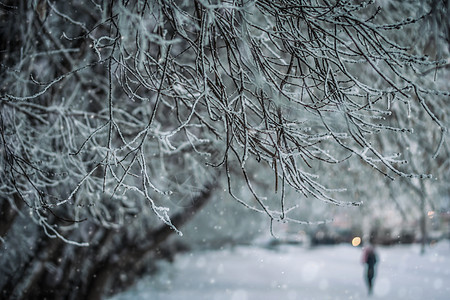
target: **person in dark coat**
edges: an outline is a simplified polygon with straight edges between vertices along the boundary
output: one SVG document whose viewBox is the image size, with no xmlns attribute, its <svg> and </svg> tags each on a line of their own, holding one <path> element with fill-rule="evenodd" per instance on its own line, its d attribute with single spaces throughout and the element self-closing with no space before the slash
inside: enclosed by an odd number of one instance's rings
<svg viewBox="0 0 450 300">
<path fill-rule="evenodd" d="M 371 245 L 366 246 L 368 247 L 364 247 L 363 252 L 362 262 L 365 264 L 366 268 L 366 281 L 368 288 L 368 294 L 370 295 L 372 294 L 373 286 L 373 282 L 375 275 L 375 265 L 377 262 L 377 256 L 374 247 Z"/>
</svg>

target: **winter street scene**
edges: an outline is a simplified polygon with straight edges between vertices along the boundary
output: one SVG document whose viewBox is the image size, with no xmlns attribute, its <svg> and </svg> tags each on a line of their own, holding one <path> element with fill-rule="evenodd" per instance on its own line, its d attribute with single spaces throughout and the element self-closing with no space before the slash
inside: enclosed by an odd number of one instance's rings
<svg viewBox="0 0 450 300">
<path fill-rule="evenodd" d="M 450 288 L 448 284 L 450 277 L 449 242 L 436 244 L 426 255 L 420 255 L 418 247 L 410 246 L 383 247 L 379 249 L 380 262 L 372 296 L 368 295 L 363 278 L 363 267 L 359 259 L 361 250 L 348 245 L 322 247 L 312 250 L 304 249 L 291 245 L 273 249 L 257 247 L 240 247 L 218 251 L 198 252 L 177 256 L 174 263 L 163 267 L 163 271 L 154 276 L 145 277 L 130 290 L 114 297 L 109 300 L 148 299 L 205 299 L 223 300 L 266 299 L 332 299 L 336 300 L 353 299 L 409 299 L 413 300 L 430 299 L 448 299 Z"/>
<path fill-rule="evenodd" d="M 449 300 L 450 295 L 450 0 L 189 0 L 0 0 L 0 300 L 194 300 Z"/>
</svg>

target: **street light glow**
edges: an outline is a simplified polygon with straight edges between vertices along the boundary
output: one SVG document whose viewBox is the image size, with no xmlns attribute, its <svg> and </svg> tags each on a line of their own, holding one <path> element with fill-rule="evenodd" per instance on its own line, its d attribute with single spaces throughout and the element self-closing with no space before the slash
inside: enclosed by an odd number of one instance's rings
<svg viewBox="0 0 450 300">
<path fill-rule="evenodd" d="M 361 242 L 361 238 L 359 237 L 354 237 L 352 240 L 352 245 L 355 247 L 359 246 Z"/>
</svg>

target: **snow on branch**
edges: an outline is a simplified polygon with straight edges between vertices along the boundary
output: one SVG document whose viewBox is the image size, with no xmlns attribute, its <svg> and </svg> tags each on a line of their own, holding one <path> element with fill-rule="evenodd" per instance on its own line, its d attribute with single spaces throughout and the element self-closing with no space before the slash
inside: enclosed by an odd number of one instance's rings
<svg viewBox="0 0 450 300">
<path fill-rule="evenodd" d="M 3 53 L 0 68 L 3 85 L 0 98 L 1 128 L 1 164 L 9 166 L 0 188 L 6 198 L 12 187 L 43 216 L 36 220 L 51 235 L 67 241 L 44 216 L 46 207 L 66 208 L 65 214 L 92 217 L 100 224 L 122 224 L 133 203 L 147 202 L 149 218 L 154 217 L 178 232 L 170 217 L 169 198 L 187 191 L 174 178 L 190 179 L 198 189 L 208 185 L 217 169 L 225 168 L 229 192 L 234 199 L 248 208 L 268 215 L 271 220 L 293 220 L 289 214 L 297 207 L 285 193 L 285 189 L 294 189 L 304 199 L 316 199 L 337 205 L 360 205 L 360 199 L 342 201 L 335 195 L 346 191 L 345 187 L 332 188 L 333 182 L 323 170 L 332 165 L 341 165 L 355 158 L 389 178 L 422 178 L 430 175 L 411 172 L 405 160 L 398 159 L 391 153 L 402 153 L 403 144 L 396 149 L 391 141 L 400 135 L 421 138 L 425 134 L 412 129 L 421 121 L 433 124 L 427 130 L 439 133 L 432 157 L 445 156 L 448 121 L 448 85 L 433 72 L 446 72 L 447 59 L 431 59 L 421 50 L 413 47 L 405 34 L 427 20 L 428 13 L 396 16 L 396 20 L 382 19 L 391 13 L 376 6 L 373 1 L 191 1 L 178 2 L 163 0 L 142 3 L 138 1 L 113 1 L 107 6 L 101 6 L 92 1 L 81 7 L 76 3 L 64 5 L 47 0 L 50 13 L 42 19 L 32 19 L 26 36 L 24 24 L 18 24 L 15 34 L 20 38 Z M 273 184 L 269 189 L 277 193 L 281 181 L 281 195 L 276 209 L 269 205 L 267 187 L 261 188 L 252 175 L 262 169 Z M 233 182 L 243 179 L 253 199 L 244 199 L 232 191 Z M 398 120 L 417 120 L 402 128 Z M 87 13 L 73 14 L 72 6 Z M 25 36 L 37 37 L 35 43 Z"/>
</svg>

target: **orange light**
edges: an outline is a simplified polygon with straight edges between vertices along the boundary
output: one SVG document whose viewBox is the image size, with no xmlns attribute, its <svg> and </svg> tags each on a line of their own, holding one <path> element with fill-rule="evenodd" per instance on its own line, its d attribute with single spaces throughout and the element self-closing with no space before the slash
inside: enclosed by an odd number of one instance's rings
<svg viewBox="0 0 450 300">
<path fill-rule="evenodd" d="M 352 240 L 352 245 L 355 247 L 359 246 L 361 243 L 361 238 L 359 237 L 354 237 Z"/>
</svg>

